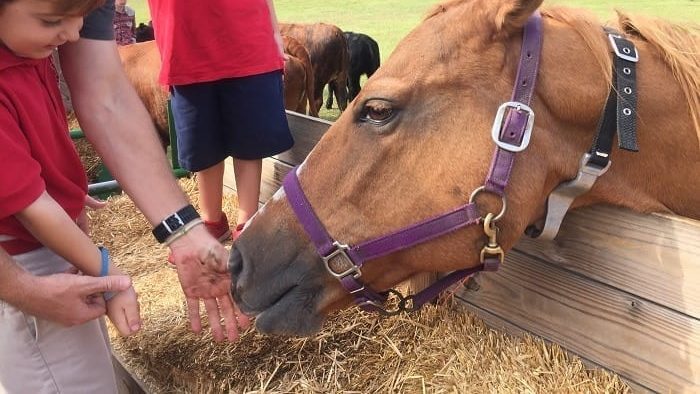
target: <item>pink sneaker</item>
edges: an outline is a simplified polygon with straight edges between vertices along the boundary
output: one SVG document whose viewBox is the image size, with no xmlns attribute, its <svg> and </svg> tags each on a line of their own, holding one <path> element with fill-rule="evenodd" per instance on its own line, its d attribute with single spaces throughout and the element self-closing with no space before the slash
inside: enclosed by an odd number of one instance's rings
<svg viewBox="0 0 700 394">
<path fill-rule="evenodd" d="M 204 224 L 209 233 L 215 238 L 221 242 L 223 242 L 231 238 L 232 234 L 226 214 L 222 212 L 221 219 L 217 222 L 212 222 L 204 221 Z"/>
</svg>

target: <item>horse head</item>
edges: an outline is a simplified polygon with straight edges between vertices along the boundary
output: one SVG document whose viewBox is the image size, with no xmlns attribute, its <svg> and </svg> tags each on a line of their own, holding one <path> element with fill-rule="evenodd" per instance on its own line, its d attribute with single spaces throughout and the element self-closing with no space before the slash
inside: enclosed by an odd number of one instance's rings
<svg viewBox="0 0 700 394">
<path fill-rule="evenodd" d="M 296 172 L 298 182 L 316 217 L 333 239 L 353 246 L 447 212 L 470 201 L 480 219 L 508 207 L 498 222 L 498 245 L 505 251 L 513 246 L 528 226 L 542 221 L 549 193 L 558 185 L 576 176 L 582 154 L 589 150 L 612 84 L 612 61 L 609 41 L 601 25 L 582 12 L 561 9 L 541 12 L 543 39 L 537 79 L 530 106 L 536 116 L 528 148 L 516 154 L 505 194 L 474 193 L 487 179 L 495 147 L 491 131 L 498 108 L 511 97 L 519 67 L 524 28 L 543 0 L 451 0 L 435 7 L 418 27 L 405 37 L 382 67 L 367 81 L 359 95 L 328 131 Z M 657 211 L 700 217 L 700 152 L 698 141 L 698 84 L 697 37 L 673 24 L 639 25 L 622 15 L 620 31 L 631 39 L 639 51 L 637 125 L 639 153 L 614 149 L 611 155 L 612 165 L 587 194 L 576 199 L 573 207 L 606 202 L 644 212 Z M 257 316 L 257 329 L 267 333 L 307 335 L 319 329 L 327 313 L 351 304 L 352 297 L 326 267 L 308 233 L 300 223 L 286 195 L 285 186 L 266 204 L 231 249 L 232 294 L 243 311 Z M 448 272 L 484 265 L 479 256 L 488 240 L 483 224 L 465 226 L 422 243 L 374 258 L 361 268 L 362 284 L 379 293 L 421 272 Z M 696 57 L 672 55 L 660 31 L 675 33 L 675 45 L 696 45 L 686 49 Z"/>
</svg>

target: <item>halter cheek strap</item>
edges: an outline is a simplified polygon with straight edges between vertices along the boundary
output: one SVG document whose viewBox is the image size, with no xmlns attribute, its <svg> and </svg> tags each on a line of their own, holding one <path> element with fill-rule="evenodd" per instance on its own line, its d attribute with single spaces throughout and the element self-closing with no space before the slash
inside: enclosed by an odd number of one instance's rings
<svg viewBox="0 0 700 394">
<path fill-rule="evenodd" d="M 498 230 L 494 224 L 505 212 L 505 191 L 511 171 L 515 153 L 523 150 L 527 147 L 533 127 L 534 114 L 529 106 L 534 90 L 542 43 L 542 21 L 539 13 L 535 13 L 529 19 L 524 29 L 521 57 L 511 100 L 499 108 L 492 130 L 492 135 L 497 147 L 485 184 L 473 193 L 468 203 L 444 214 L 427 219 L 391 233 L 351 246 L 340 243 L 331 237 L 317 216 L 303 191 L 297 175 L 297 169 L 290 171 L 284 180 L 283 185 L 288 200 L 300 223 L 315 246 L 329 273 L 338 279 L 343 287 L 354 297 L 356 302 L 363 310 L 391 314 L 418 309 L 455 283 L 479 271 L 495 271 L 503 259 L 503 252 L 497 242 L 496 237 Z M 504 207 L 498 215 L 488 214 L 483 219 L 485 232 L 489 239 L 481 254 L 481 264 L 474 267 L 452 272 L 416 295 L 404 296 L 392 289 L 386 292 L 376 292 L 363 282 L 361 269 L 366 262 L 426 242 L 470 225 L 477 225 L 483 221 L 474 198 L 482 191 L 495 193 L 503 197 Z M 398 306 L 390 310 L 384 306 L 390 293 L 398 298 Z"/>
<path fill-rule="evenodd" d="M 516 153 L 524 150 L 528 147 L 534 123 L 534 111 L 529 107 L 534 91 L 539 65 L 542 42 L 542 27 L 541 18 L 538 13 L 536 18 L 531 18 L 525 27 L 520 60 L 514 87 L 510 102 L 503 103 L 498 111 L 492 129 L 492 138 L 497 145 L 495 149 L 489 173 L 485 182 L 485 190 L 503 196 L 509 179 Z"/>
</svg>

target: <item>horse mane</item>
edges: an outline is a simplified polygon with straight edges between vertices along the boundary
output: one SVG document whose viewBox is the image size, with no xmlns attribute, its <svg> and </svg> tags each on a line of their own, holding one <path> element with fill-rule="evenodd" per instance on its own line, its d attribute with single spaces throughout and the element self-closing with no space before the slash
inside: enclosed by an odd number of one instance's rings
<svg viewBox="0 0 700 394">
<path fill-rule="evenodd" d="M 700 25 L 689 23 L 682 24 L 640 16 L 633 16 L 617 11 L 617 30 L 623 33 L 648 42 L 661 56 L 672 72 L 674 77 L 679 83 L 686 98 L 696 134 L 700 142 Z M 569 25 L 580 35 L 601 70 L 601 75 L 605 75 L 609 85 L 612 85 L 612 63 L 609 46 L 605 40 L 601 40 L 602 32 L 601 25 L 593 14 L 585 10 L 560 7 L 548 8 L 541 10 L 542 15 Z M 452 9 L 471 0 L 448 0 L 434 6 L 425 14 L 424 21 Z"/>
<path fill-rule="evenodd" d="M 463 2 L 463 0 L 447 0 L 449 1 L 444 1 L 440 3 L 433 6 L 428 10 L 423 18 L 423 22 L 441 13 L 443 13 L 448 9 Z"/>
<path fill-rule="evenodd" d="M 618 22 L 622 31 L 640 38 L 651 44 L 662 56 L 665 62 L 669 66 L 680 85 L 687 100 L 698 139 L 700 140 L 700 25 L 689 23 L 682 25 L 661 20 L 624 14 L 618 11 Z"/>
<path fill-rule="evenodd" d="M 691 23 L 681 24 L 639 16 L 631 16 L 618 11 L 617 30 L 647 42 L 658 52 L 669 67 L 685 95 L 698 139 L 700 140 L 700 26 Z M 608 47 L 605 42 L 600 40 L 601 29 L 595 18 L 583 11 L 564 8 L 554 8 L 541 11 L 543 15 L 568 24 L 578 32 L 591 51 L 602 70 L 607 76 L 609 85 L 611 82 L 611 61 Z"/>
</svg>

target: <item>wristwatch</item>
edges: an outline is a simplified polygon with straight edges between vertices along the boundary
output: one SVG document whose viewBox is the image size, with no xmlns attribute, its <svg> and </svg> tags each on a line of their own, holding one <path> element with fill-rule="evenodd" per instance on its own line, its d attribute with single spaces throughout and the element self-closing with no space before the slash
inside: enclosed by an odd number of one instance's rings
<svg viewBox="0 0 700 394">
<path fill-rule="evenodd" d="M 151 231 L 159 243 L 163 243 L 173 234 L 190 222 L 200 217 L 198 213 L 192 205 L 188 205 L 166 218 Z"/>
</svg>

